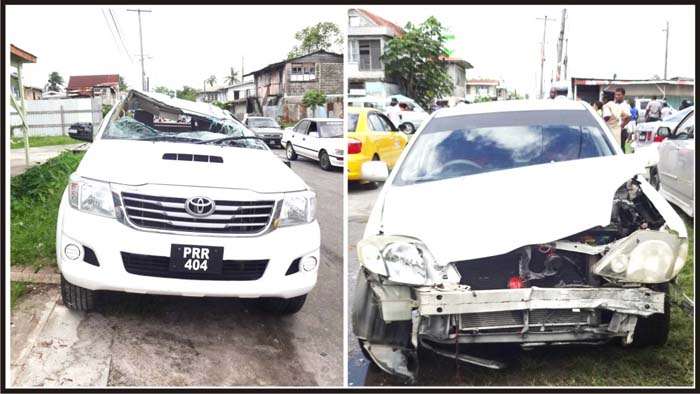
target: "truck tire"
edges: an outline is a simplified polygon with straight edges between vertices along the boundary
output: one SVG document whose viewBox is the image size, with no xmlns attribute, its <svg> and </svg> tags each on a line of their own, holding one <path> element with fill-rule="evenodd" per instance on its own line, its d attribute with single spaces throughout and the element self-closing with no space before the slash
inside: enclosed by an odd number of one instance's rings
<svg viewBox="0 0 700 394">
<path fill-rule="evenodd" d="M 70 283 L 61 274 L 61 294 L 64 305 L 73 310 L 80 311 L 91 311 L 95 309 L 97 305 L 97 294 L 95 291 L 83 288 Z"/>
<path fill-rule="evenodd" d="M 664 313 L 651 315 L 645 318 L 639 317 L 634 332 L 632 345 L 636 347 L 657 346 L 662 346 L 667 342 L 670 330 L 671 314 L 671 306 L 669 294 L 669 283 L 662 283 L 655 285 L 648 286 L 652 290 L 665 293 L 664 304 Z"/>
<path fill-rule="evenodd" d="M 307 295 L 304 295 L 287 299 L 281 298 L 268 298 L 261 300 L 261 306 L 263 310 L 269 313 L 277 315 L 287 315 L 294 314 L 300 311 L 305 303 Z"/>
</svg>

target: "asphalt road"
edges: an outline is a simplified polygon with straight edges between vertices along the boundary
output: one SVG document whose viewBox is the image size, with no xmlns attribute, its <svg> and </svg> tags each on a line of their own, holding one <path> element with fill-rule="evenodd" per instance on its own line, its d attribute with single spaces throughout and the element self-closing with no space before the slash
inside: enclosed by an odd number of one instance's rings
<svg viewBox="0 0 700 394">
<path fill-rule="evenodd" d="M 61 302 L 57 286 L 46 286 L 43 291 L 27 296 L 12 313 L 12 372 L 9 384 L 16 386 L 261 386 L 343 386 L 343 234 L 343 175 L 341 170 L 326 173 L 314 162 L 300 158 L 291 166 L 317 193 L 318 208 L 317 213 L 322 235 L 321 260 L 318 282 L 301 311 L 295 315 L 281 318 L 267 315 L 257 309 L 252 301 L 221 298 L 192 298 L 110 293 L 106 295 L 106 305 L 100 312 L 80 313 L 68 310 Z M 283 150 L 275 150 L 282 157 Z"/>
</svg>

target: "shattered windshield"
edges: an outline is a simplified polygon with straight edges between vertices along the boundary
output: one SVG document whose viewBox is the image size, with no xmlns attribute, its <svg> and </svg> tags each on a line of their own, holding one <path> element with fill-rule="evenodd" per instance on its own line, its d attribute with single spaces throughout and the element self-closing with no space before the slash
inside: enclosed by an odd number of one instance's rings
<svg viewBox="0 0 700 394">
<path fill-rule="evenodd" d="M 343 121 L 334 121 L 330 122 L 319 122 L 320 133 L 320 137 L 325 138 L 333 138 L 342 137 L 344 133 L 343 130 Z"/>
<path fill-rule="evenodd" d="M 275 128 L 279 129 L 281 127 L 280 126 L 277 122 L 270 118 L 249 118 L 248 123 L 249 127 L 254 128 Z"/>
<path fill-rule="evenodd" d="M 264 143 L 258 140 L 254 133 L 236 120 L 228 118 L 219 118 L 202 114 L 201 115 L 164 105 L 155 100 L 151 101 L 141 97 L 129 96 L 120 106 L 109 121 L 101 137 L 107 139 L 193 143 L 201 143 L 209 141 L 225 140 L 226 145 L 248 148 L 261 149 L 267 149 Z"/>
</svg>

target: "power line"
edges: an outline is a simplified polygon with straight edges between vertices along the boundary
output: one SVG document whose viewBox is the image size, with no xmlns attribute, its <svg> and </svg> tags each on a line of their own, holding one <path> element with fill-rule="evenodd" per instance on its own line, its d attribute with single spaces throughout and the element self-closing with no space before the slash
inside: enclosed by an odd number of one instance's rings
<svg viewBox="0 0 700 394">
<path fill-rule="evenodd" d="M 129 53 L 129 52 L 125 44 L 122 36 L 120 31 L 120 27 L 115 16 L 114 15 L 111 9 L 112 8 L 108 9 L 109 12 L 116 29 L 118 35 L 123 48 L 125 52 L 129 58 L 129 59 L 133 64 L 133 59 Z"/>
<path fill-rule="evenodd" d="M 118 42 L 117 41 L 116 36 L 115 36 L 111 25 L 105 14 L 104 9 L 102 9 L 102 11 L 106 24 L 107 22 L 108 28 L 109 30 L 114 42 L 118 49 L 118 51 L 121 51 L 121 48 Z"/>
</svg>

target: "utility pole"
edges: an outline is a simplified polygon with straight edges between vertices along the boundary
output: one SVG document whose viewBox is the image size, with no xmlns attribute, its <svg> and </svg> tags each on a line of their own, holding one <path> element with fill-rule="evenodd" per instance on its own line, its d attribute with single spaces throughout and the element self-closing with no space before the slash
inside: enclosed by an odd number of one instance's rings
<svg viewBox="0 0 700 394">
<path fill-rule="evenodd" d="M 547 22 L 556 20 L 550 19 L 545 15 L 544 19 L 542 18 L 537 18 L 537 20 L 544 20 L 544 25 L 543 38 L 541 48 L 541 64 L 540 81 L 540 85 L 539 98 L 542 99 L 544 98 L 544 89 L 543 85 L 544 81 L 544 76 L 543 72 L 544 72 L 545 52 L 546 30 Z"/>
<path fill-rule="evenodd" d="M 244 58 L 242 55 L 241 62 L 241 82 L 243 82 L 244 76 L 245 75 L 244 70 Z"/>
<path fill-rule="evenodd" d="M 142 32 L 141 15 L 142 12 L 152 12 L 151 10 L 137 9 L 127 9 L 127 11 L 132 12 L 137 12 L 138 14 L 139 27 L 140 47 L 140 55 L 142 75 L 142 89 L 147 92 L 147 85 L 146 80 L 144 63 L 143 44 Z"/>
<path fill-rule="evenodd" d="M 568 37 L 565 41 L 565 50 L 563 63 L 564 71 L 564 77 L 565 81 L 567 79 L 568 69 Z"/>
<path fill-rule="evenodd" d="M 661 30 L 666 32 L 666 38 L 665 53 L 664 74 L 664 80 L 667 80 L 667 71 L 668 51 L 669 30 L 669 23 L 667 20 L 666 24 L 666 28 Z"/>
<path fill-rule="evenodd" d="M 565 25 L 567 16 L 566 14 L 567 12 L 565 8 L 562 11 L 562 16 L 561 27 L 559 37 L 557 44 L 557 56 L 556 77 L 556 81 L 561 81 L 561 75 L 562 57 L 564 41 L 565 29 Z"/>
</svg>

